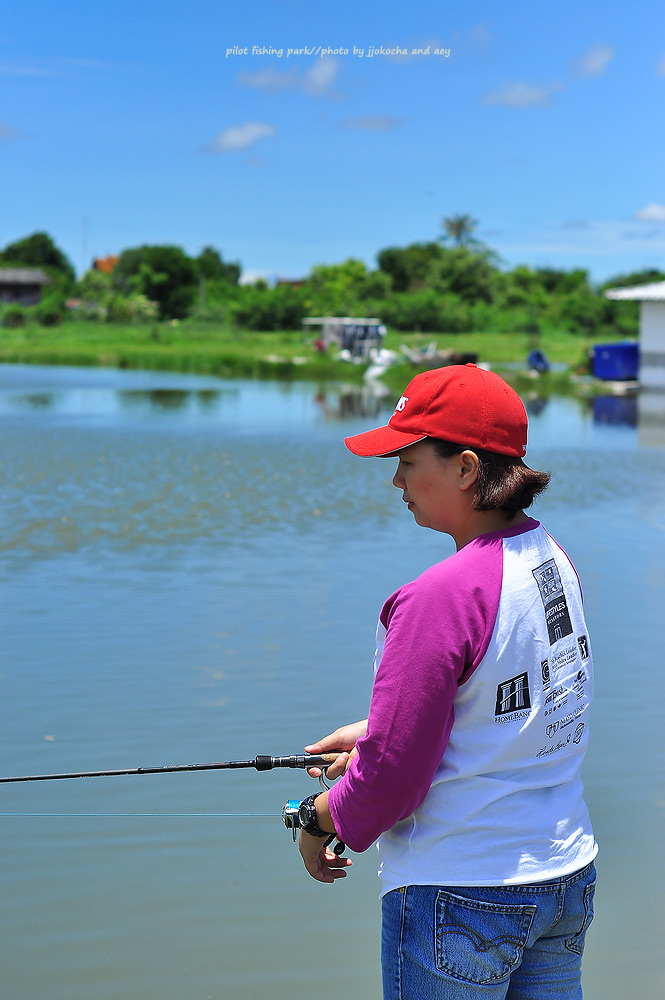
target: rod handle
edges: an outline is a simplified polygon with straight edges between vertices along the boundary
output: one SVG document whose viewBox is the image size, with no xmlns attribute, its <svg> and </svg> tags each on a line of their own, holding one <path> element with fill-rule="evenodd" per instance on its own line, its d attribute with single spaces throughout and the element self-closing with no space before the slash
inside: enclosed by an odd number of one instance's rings
<svg viewBox="0 0 665 1000">
<path fill-rule="evenodd" d="M 298 766 L 305 768 L 314 767 L 321 767 L 326 768 L 335 762 L 340 754 L 339 752 L 329 752 L 331 753 L 317 754 L 307 754 L 302 757 L 302 762 Z"/>
<path fill-rule="evenodd" d="M 276 767 L 303 768 L 316 767 L 326 768 L 332 764 L 337 758 L 340 755 L 336 752 L 324 754 L 313 754 L 291 755 L 283 757 L 276 757 L 265 755 L 258 755 L 253 762 L 256 770 L 261 771 L 270 770 Z"/>
</svg>

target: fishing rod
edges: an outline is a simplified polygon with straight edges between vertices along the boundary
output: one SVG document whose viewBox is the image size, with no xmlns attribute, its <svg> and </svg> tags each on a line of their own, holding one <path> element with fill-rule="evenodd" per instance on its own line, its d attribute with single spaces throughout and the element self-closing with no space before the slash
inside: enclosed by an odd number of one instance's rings
<svg viewBox="0 0 665 1000">
<path fill-rule="evenodd" d="M 340 755 L 334 752 L 326 754 L 309 754 L 280 756 L 258 755 L 250 760 L 162 766 L 59 773 L 0 777 L 0 783 L 10 783 L 115 776 L 252 768 L 262 772 L 276 768 L 304 768 L 316 767 L 321 769 L 319 780 L 323 788 L 328 787 L 324 777 L 326 770 Z M 300 827 L 300 800 L 290 798 L 282 809 L 282 821 L 291 832 L 295 842 L 296 832 Z M 333 833 L 326 842 L 326 846 L 336 839 L 333 849 L 336 854 L 341 854 L 346 847 Z"/>
<path fill-rule="evenodd" d="M 258 755 L 252 760 L 162 766 L 47 774 L 0 777 L 0 783 L 8 783 L 95 777 L 183 772 L 229 769 L 254 768 L 258 771 L 265 771 L 277 768 L 303 768 L 318 767 L 324 770 L 338 758 L 337 752 L 327 754 L 312 754 L 277 756 Z"/>
</svg>

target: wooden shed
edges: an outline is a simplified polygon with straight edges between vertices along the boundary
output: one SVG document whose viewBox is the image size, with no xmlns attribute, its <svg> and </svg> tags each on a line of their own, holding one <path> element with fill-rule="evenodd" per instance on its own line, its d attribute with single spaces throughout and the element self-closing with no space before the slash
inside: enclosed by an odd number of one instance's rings
<svg viewBox="0 0 665 1000">
<path fill-rule="evenodd" d="M 0 304 L 15 304 L 23 306 L 31 306 L 39 304 L 41 300 L 43 286 L 50 283 L 50 279 L 41 269 L 25 268 L 6 268 L 0 267 Z"/>
<path fill-rule="evenodd" d="M 656 389 L 665 389 L 665 281 L 653 283 L 609 289 L 604 293 L 609 299 L 622 300 L 634 300 L 640 302 L 639 347 L 639 382 L 642 387 Z"/>
</svg>

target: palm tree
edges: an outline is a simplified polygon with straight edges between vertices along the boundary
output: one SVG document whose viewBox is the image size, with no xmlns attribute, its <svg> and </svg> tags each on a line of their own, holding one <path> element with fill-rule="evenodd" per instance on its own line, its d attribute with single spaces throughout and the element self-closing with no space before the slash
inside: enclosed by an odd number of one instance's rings
<svg viewBox="0 0 665 1000">
<path fill-rule="evenodd" d="M 444 217 L 442 224 L 445 234 L 440 238 L 443 240 L 452 239 L 457 247 L 467 246 L 472 245 L 477 242 L 472 234 L 478 223 L 470 214 L 458 214 Z"/>
</svg>

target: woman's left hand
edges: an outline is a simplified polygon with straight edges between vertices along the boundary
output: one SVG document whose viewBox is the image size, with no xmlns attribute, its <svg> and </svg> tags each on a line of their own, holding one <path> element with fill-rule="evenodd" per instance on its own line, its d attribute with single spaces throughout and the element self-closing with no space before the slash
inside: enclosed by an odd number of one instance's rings
<svg viewBox="0 0 665 1000">
<path fill-rule="evenodd" d="M 335 855 L 331 848 L 325 846 L 325 839 L 312 836 L 301 830 L 299 836 L 299 850 L 304 862 L 305 868 L 312 877 L 318 881 L 329 883 L 346 876 L 346 868 L 352 864 L 351 859 Z"/>
</svg>

